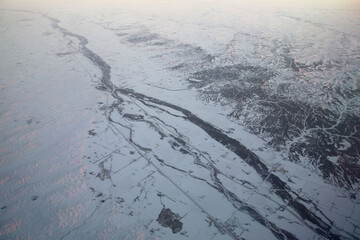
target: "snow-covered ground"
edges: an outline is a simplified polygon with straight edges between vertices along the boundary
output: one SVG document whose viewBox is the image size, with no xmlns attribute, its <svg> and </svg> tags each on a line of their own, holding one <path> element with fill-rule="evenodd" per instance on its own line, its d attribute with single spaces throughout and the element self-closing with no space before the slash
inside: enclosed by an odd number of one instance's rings
<svg viewBox="0 0 360 240">
<path fill-rule="evenodd" d="M 146 1 L 108 1 L 102 3 L 79 1 L 68 3 L 63 1 L 43 2 L 0 1 L 0 191 L 0 239 L 356 239 L 360 237 L 360 163 L 360 111 L 360 13 L 355 0 L 327 6 L 308 2 L 282 6 L 279 0 L 270 5 L 263 1 Z"/>
</svg>

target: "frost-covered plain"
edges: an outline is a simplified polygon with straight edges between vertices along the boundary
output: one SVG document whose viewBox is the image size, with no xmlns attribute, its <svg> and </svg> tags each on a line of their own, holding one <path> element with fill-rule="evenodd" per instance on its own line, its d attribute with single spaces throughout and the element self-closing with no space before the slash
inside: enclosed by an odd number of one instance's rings
<svg viewBox="0 0 360 240">
<path fill-rule="evenodd" d="M 266 7 L 230 1 L 141 1 L 97 4 L 76 2 L 71 5 L 63 3 L 25 5 L 0 2 L 0 85 L 0 239 L 356 239 L 360 237 L 360 195 L 359 191 L 360 125 L 360 15 L 358 9 L 281 7 Z"/>
</svg>

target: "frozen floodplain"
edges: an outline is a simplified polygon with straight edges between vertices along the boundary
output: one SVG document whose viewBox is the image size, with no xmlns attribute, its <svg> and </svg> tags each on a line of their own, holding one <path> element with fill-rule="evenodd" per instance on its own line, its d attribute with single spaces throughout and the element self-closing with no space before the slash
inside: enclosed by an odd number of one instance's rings
<svg viewBox="0 0 360 240">
<path fill-rule="evenodd" d="M 340 4 L 321 5 L 320 0 L 283 6 L 280 0 L 271 5 L 265 2 L 236 1 L 152 1 L 116 2 L 108 0 L 103 3 L 77 1 L 73 3 L 36 1 L 32 4 L 6 1 L 0 2 L 0 239 L 291 239 L 360 239 L 360 91 L 360 10 L 356 1 L 344 1 Z"/>
</svg>

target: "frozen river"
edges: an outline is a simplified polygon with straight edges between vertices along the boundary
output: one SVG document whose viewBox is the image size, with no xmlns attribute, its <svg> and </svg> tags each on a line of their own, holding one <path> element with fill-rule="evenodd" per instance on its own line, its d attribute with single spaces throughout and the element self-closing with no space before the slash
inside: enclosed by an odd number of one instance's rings
<svg viewBox="0 0 360 240">
<path fill-rule="evenodd" d="M 107 1 L 103 3 L 75 1 L 71 4 L 59 1 L 22 3 L 0 0 L 0 182 L 0 239 L 292 239 L 359 239 L 360 233 L 360 5 L 354 1 L 333 2 L 325 5 L 319 0 L 285 4 L 280 1 L 192 1 Z"/>
</svg>

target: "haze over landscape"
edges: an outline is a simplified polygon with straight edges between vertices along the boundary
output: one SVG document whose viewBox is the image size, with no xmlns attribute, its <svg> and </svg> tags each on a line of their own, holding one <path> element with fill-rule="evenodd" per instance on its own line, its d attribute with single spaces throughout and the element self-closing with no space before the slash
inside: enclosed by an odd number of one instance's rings
<svg viewBox="0 0 360 240">
<path fill-rule="evenodd" d="M 356 0 L 252 1 L 178 0 L 90 1 L 0 0 L 0 160 L 0 239 L 301 239 L 360 239 L 360 2 Z"/>
</svg>

